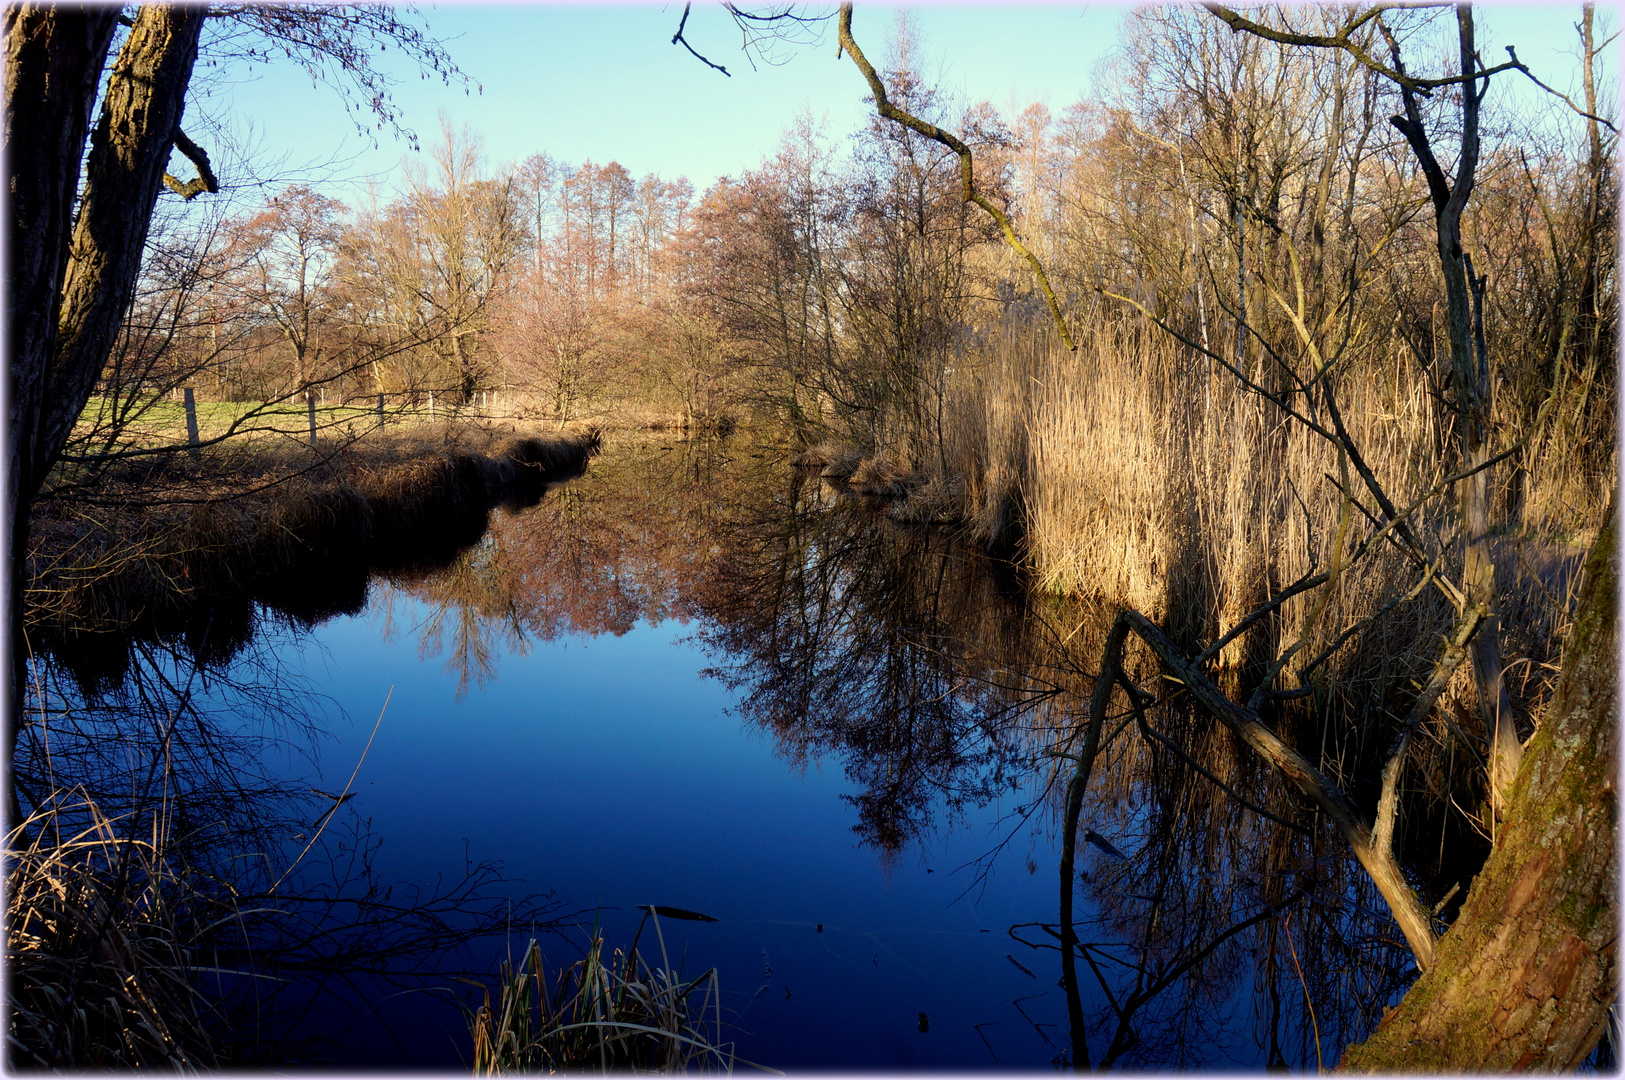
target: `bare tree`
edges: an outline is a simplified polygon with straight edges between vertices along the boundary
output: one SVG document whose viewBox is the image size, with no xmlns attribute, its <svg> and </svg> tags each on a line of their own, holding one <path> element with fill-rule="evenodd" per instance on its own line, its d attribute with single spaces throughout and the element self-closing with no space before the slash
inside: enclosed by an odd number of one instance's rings
<svg viewBox="0 0 1625 1080">
<path fill-rule="evenodd" d="M 294 391 L 309 397 L 325 349 L 332 345 L 323 338 L 332 334 L 338 302 L 335 269 L 343 205 L 302 185 L 293 185 L 271 199 L 266 209 L 243 225 L 243 241 L 253 273 L 247 285 L 248 298 L 275 324 L 292 352 Z"/>
</svg>

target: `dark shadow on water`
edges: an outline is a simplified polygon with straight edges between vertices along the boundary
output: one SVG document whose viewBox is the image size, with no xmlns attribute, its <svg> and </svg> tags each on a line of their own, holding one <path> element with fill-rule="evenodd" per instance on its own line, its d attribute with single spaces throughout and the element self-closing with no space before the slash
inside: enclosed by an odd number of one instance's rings
<svg viewBox="0 0 1625 1080">
<path fill-rule="evenodd" d="M 201 663 L 225 664 L 249 642 L 264 617 L 308 628 L 335 617 L 359 613 L 367 605 L 370 583 L 378 574 L 405 581 L 442 571 L 485 534 L 494 511 L 520 511 L 537 505 L 551 491 L 582 475 L 598 445 L 596 439 L 573 441 L 515 440 L 491 457 L 438 457 L 387 473 L 367 492 L 341 487 L 298 492 L 273 505 L 273 516 L 229 544 L 178 544 L 175 555 L 133 564 L 122 578 L 116 573 L 89 589 L 90 602 L 77 605 L 84 615 L 29 627 L 35 651 L 49 654 L 75 676 L 83 693 L 94 695 L 117 685 L 127 674 L 135 642 L 184 644 Z M 159 573 L 168 578 L 155 588 L 152 579 Z"/>
</svg>

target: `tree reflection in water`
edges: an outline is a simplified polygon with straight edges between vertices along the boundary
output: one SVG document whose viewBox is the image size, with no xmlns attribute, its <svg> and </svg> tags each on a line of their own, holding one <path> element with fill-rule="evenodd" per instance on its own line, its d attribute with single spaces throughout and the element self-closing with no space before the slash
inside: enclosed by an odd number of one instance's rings
<svg viewBox="0 0 1625 1080">
<path fill-rule="evenodd" d="M 892 861 L 910 843 L 1001 795 L 1025 791 L 1022 818 L 1058 832 L 1062 783 L 1054 755 L 1072 752 L 1113 610 L 1028 601 L 1013 574 L 942 532 L 903 528 L 818 481 L 797 476 L 754 492 L 727 521 L 702 601 L 707 620 L 699 635 L 722 659 L 714 673 L 742 695 L 744 721 L 770 733 L 791 764 L 838 758 L 857 789 L 855 831 Z M 1184 1068 L 1251 1059 L 1278 1068 L 1333 1062 L 1343 1045 L 1367 1032 L 1415 976 L 1409 952 L 1369 879 L 1352 865 L 1337 834 L 1238 747 L 1233 734 L 1179 699 L 1177 684 L 1163 683 L 1163 700 L 1141 714 L 1114 717 L 1084 803 L 1079 880 L 1087 913 L 1076 923 L 1084 983 L 1073 1003 L 1072 1048 L 1060 1056 L 1084 1067 Z M 1011 937 L 1034 949 L 1061 949 L 1058 924 L 1037 922 L 1011 928 Z M 1129 659 L 1129 677 L 1146 686 L 1158 682 L 1156 659 L 1144 650 Z"/>
<path fill-rule="evenodd" d="M 623 634 L 640 621 L 691 620 L 715 664 L 710 673 L 738 693 L 741 721 L 768 734 L 791 767 L 839 760 L 853 788 L 854 830 L 889 865 L 920 840 L 1014 802 L 984 861 L 1018 857 L 1009 842 L 1026 833 L 1039 851 L 1061 846 L 1064 796 L 1112 610 L 1030 596 L 1018 574 L 944 531 L 896 525 L 843 491 L 787 469 L 781 454 L 703 439 L 673 447 L 642 441 L 609 446 L 587 475 L 531 507 L 496 514 L 484 536 L 437 572 L 401 565 L 374 578 L 371 602 L 388 613 L 402 596 L 426 602 L 432 616 L 411 628 L 390 623 L 388 633 L 417 633 L 424 655 L 445 654 L 463 689 L 496 677 L 495 658 L 567 634 Z M 1064 989 L 1018 1007 L 1057 1048 L 1057 1063 L 1084 1067 L 1189 1068 L 1223 1062 L 1295 1067 L 1334 1062 L 1342 1046 L 1366 1033 L 1415 976 L 1402 936 L 1334 831 L 1237 746 L 1232 734 L 1186 703 L 1149 652 L 1131 645 L 1125 676 L 1157 692 L 1157 704 L 1108 717 L 1078 826 L 1074 880 L 1078 955 Z M 253 778 L 251 724 L 193 723 L 185 752 L 198 751 L 197 816 L 209 802 L 269 807 L 257 825 L 240 813 L 231 828 L 277 830 L 321 812 L 316 800 Z M 197 713 L 181 688 L 194 670 L 214 701 L 224 667 L 198 632 L 171 639 L 190 659 L 153 659 L 111 711 L 159 718 Z M 1029 968 L 1063 975 L 1062 934 L 1053 909 L 1009 929 L 1014 957 Z M 262 718 L 299 715 L 274 667 L 275 642 L 259 639 L 265 678 L 257 690 L 242 684 L 243 661 L 230 666 L 240 707 Z M 76 773 L 102 772 L 112 793 L 130 755 L 122 751 L 74 765 Z M 147 727 L 146 753 L 172 747 L 156 719 Z M 223 619 L 237 642 L 258 612 Z M 334 864 L 365 871 L 365 844 Z M 1051 1040 L 1033 1009 L 1046 1009 L 1064 1035 Z M 45 744 L 37 740 L 21 758 L 37 772 Z M 491 879 L 452 901 L 472 904 Z M 214 846 L 243 850 L 241 833 Z"/>
<path fill-rule="evenodd" d="M 874 515 L 852 499 L 829 500 L 818 482 L 795 477 L 729 522 L 703 598 L 707 621 L 699 637 L 722 662 L 711 673 L 742 695 L 738 712 L 747 723 L 772 734 L 782 755 L 798 768 L 821 757 L 838 757 L 859 793 L 846 797 L 858 810 L 857 834 L 891 858 L 934 825 L 935 814 L 954 815 L 1030 783 L 1035 743 L 1029 725 L 1043 715 L 1035 706 L 1063 693 L 1062 670 L 1026 659 L 1048 624 L 1027 617 L 1010 573 L 938 531 L 904 529 Z"/>
<path fill-rule="evenodd" d="M 390 618 L 397 598 L 408 597 L 427 603 L 431 615 L 421 624 L 402 628 L 389 619 L 385 634 L 417 633 L 424 657 L 447 655 L 446 667 L 458 676 L 460 693 L 495 678 L 494 658 L 506 650 L 523 656 L 533 641 L 552 641 L 565 634 L 624 634 L 640 621 L 688 620 L 700 612 L 696 600 L 705 569 L 713 555 L 721 495 L 748 474 L 715 439 L 674 445 L 634 440 L 610 444 L 584 476 L 556 490 L 537 506 L 496 513 L 480 542 L 464 550 L 444 571 L 431 575 L 384 575 L 375 604 Z M 759 472 L 766 468 L 766 456 L 735 450 Z"/>
<path fill-rule="evenodd" d="M 639 620 L 697 620 L 696 637 L 717 661 L 709 673 L 738 693 L 741 721 L 768 734 L 791 767 L 838 760 L 854 788 L 855 832 L 890 865 L 911 845 L 999 799 L 1018 803 L 985 860 L 996 860 L 1023 829 L 1057 846 L 1068 754 L 1074 751 L 1113 609 L 1030 596 L 1017 572 L 942 530 L 900 526 L 847 492 L 785 467 L 782 456 L 713 441 L 609 447 L 587 476 L 533 510 L 502 517 L 447 573 L 394 586 L 434 607 L 419 633 L 426 653 L 445 651 L 464 684 L 493 678 L 492 657 L 565 634 L 625 633 Z M 1113 717 L 1089 787 L 1079 834 L 1076 1014 L 1082 1022 L 1056 1060 L 1090 1067 L 1185 1068 L 1240 1060 L 1281 1068 L 1333 1063 L 1344 1044 L 1365 1034 L 1415 976 L 1409 952 L 1379 897 L 1331 828 L 1239 748 L 1230 732 L 1181 700 L 1176 685 L 1164 681 L 1158 705 Z M 1060 927 L 1035 911 L 1036 921 L 1010 928 L 1012 940 L 1060 959 Z M 1127 675 L 1144 687 L 1160 682 L 1155 657 L 1131 647 Z"/>
</svg>

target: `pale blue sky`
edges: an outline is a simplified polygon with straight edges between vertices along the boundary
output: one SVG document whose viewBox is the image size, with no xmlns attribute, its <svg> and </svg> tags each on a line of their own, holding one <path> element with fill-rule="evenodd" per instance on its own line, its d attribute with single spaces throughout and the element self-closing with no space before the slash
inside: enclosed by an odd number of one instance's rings
<svg viewBox="0 0 1625 1080">
<path fill-rule="evenodd" d="M 417 130 L 425 144 L 437 136 L 440 110 L 483 135 L 491 161 L 516 160 L 543 150 L 566 162 L 618 160 L 635 174 L 687 175 L 700 191 L 719 176 L 754 167 L 775 149 L 781 133 L 803 106 L 828 117 L 828 134 L 840 139 L 865 122 L 864 81 L 849 60 L 837 60 L 833 25 L 818 48 L 802 48 L 783 66 L 751 66 L 739 49 L 739 36 L 719 4 L 696 2 L 686 30 L 690 43 L 734 74 L 729 78 L 708 69 L 671 41 L 683 4 L 441 4 L 422 7 L 425 22 L 484 93 L 473 96 L 413 77 L 395 90 L 405 124 Z M 968 100 L 990 100 L 1000 107 L 1042 99 L 1055 111 L 1093 92 L 1098 62 L 1114 48 L 1126 6 L 1102 4 L 994 5 L 961 3 L 913 6 L 929 71 L 939 69 L 945 86 Z M 377 149 L 356 134 L 330 87 L 314 86 L 294 65 L 262 65 L 251 75 L 233 73 L 211 108 L 257 126 L 263 151 L 296 165 L 335 154 L 358 155 L 344 175 L 376 174 L 388 185 L 407 148 L 383 131 Z M 1578 87 L 1575 33 L 1579 4 L 1485 5 L 1479 8 L 1479 37 L 1486 62 L 1499 62 L 1509 41 L 1540 78 L 1566 91 Z M 892 26 L 892 5 L 858 4 L 853 31 L 873 59 L 883 54 Z"/>
</svg>

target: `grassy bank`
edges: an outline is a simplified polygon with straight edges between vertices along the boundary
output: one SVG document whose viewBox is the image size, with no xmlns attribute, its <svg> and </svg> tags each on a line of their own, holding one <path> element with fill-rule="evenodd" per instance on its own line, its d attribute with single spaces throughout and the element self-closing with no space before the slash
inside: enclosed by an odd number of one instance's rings
<svg viewBox="0 0 1625 1080">
<path fill-rule="evenodd" d="M 303 622 L 361 608 L 370 571 L 396 572 L 443 563 L 482 534 L 491 508 L 534 504 L 550 485 L 577 475 L 600 444 L 597 431 L 530 432 L 444 423 L 379 432 L 334 454 L 320 455 L 295 447 L 170 456 L 132 467 L 98 485 L 93 497 L 46 503 L 34 522 L 26 596 L 27 628 L 35 649 L 57 652 L 89 686 L 117 681 L 124 668 L 129 633 L 151 639 L 178 632 L 196 640 L 200 656 L 227 657 L 252 634 L 256 603 Z"/>
<path fill-rule="evenodd" d="M 592 429 L 602 432 L 661 432 L 730 433 L 741 423 L 734 412 L 696 415 L 660 398 L 624 396 L 598 400 L 560 420 L 544 396 L 515 388 L 478 392 L 470 402 L 460 402 L 455 395 L 422 393 L 386 395 L 381 407 L 375 398 L 358 398 L 345 402 L 318 401 L 313 411 L 302 401 L 250 402 L 195 400 L 192 414 L 198 443 L 225 453 L 284 453 L 311 445 L 311 426 L 315 425 L 315 450 L 332 453 L 337 448 L 386 440 L 436 441 L 450 427 L 485 429 L 494 427 L 556 433 Z M 77 427 L 70 453 L 79 456 L 176 449 L 188 446 L 192 436 L 184 403 L 173 395 L 126 400 L 93 397 Z"/>
</svg>

